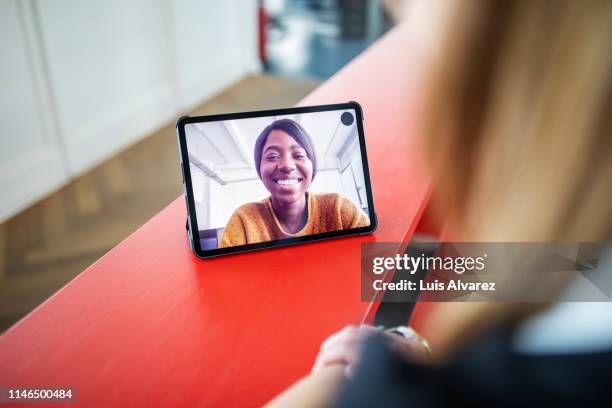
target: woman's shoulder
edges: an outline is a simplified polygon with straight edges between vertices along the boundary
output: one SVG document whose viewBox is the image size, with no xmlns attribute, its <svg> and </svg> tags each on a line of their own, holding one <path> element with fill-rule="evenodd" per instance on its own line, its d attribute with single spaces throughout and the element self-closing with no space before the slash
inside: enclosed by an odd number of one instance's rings
<svg viewBox="0 0 612 408">
<path fill-rule="evenodd" d="M 312 199 L 320 202 L 335 203 L 339 201 L 342 201 L 344 198 L 341 194 L 337 193 L 308 193 L 312 195 Z"/>
<path fill-rule="evenodd" d="M 269 197 L 257 202 L 252 202 L 244 204 L 239 207 L 234 211 L 234 215 L 243 216 L 251 216 L 254 214 L 260 214 L 267 209 Z"/>
<path fill-rule="evenodd" d="M 324 205 L 333 205 L 331 206 L 336 207 L 355 206 L 351 200 L 339 193 L 311 193 L 314 200 Z"/>
<path fill-rule="evenodd" d="M 371 225 L 369 219 L 360 207 L 350 199 L 343 195 L 338 193 L 318 193 L 313 196 L 314 205 L 312 210 L 324 214 L 332 214 L 335 216 L 339 216 L 343 228 L 354 228 Z"/>
</svg>

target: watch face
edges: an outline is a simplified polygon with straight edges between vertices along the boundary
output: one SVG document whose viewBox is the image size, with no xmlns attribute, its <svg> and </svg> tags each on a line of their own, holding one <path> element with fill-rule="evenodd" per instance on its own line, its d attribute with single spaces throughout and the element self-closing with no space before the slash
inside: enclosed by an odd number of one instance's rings
<svg viewBox="0 0 612 408">
<path fill-rule="evenodd" d="M 405 338 L 408 339 L 415 337 L 415 332 L 412 328 L 404 326 L 396 326 L 398 327 L 391 328 L 387 330 L 388 332 L 400 335 Z"/>
</svg>

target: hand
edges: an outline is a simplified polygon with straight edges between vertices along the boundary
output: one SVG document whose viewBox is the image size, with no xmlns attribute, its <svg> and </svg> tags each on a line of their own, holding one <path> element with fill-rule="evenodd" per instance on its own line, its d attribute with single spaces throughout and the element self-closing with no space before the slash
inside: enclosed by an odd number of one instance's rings
<svg viewBox="0 0 612 408">
<path fill-rule="evenodd" d="M 328 338 L 322 343 L 320 351 L 311 372 L 316 373 L 324 367 L 335 364 L 340 364 L 345 366 L 345 375 L 349 377 L 353 375 L 356 366 L 361 358 L 364 343 L 369 336 L 376 334 L 382 334 L 390 348 L 406 359 L 413 360 L 425 361 L 429 360 L 430 354 L 429 347 L 422 337 L 413 331 L 414 335 L 409 338 L 405 338 L 400 335 L 382 331 L 384 329 L 366 325 L 360 326 L 348 326 Z"/>
</svg>

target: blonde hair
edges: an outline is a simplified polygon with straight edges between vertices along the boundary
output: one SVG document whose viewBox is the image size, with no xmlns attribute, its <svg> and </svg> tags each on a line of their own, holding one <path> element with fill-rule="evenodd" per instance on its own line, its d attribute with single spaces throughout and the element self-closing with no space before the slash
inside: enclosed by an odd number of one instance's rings
<svg viewBox="0 0 612 408">
<path fill-rule="evenodd" d="M 429 73 L 429 85 L 423 115 L 423 132 L 436 175 L 437 187 L 432 204 L 433 213 L 446 220 L 452 240 L 475 241 L 586 241 L 609 240 L 612 232 L 612 2 L 559 0 L 552 2 L 526 0 L 504 1 L 473 0 L 448 3 L 454 8 L 451 20 L 444 28 Z M 469 331 L 472 336 L 489 324 L 525 315 L 534 305 L 472 303 L 442 305 L 426 332 L 430 332 L 442 345 Z"/>
<path fill-rule="evenodd" d="M 460 2 L 453 19 L 448 25 L 431 72 L 425 123 L 425 133 L 439 181 L 437 206 L 450 216 L 449 221 L 460 239 L 493 241 L 580 240 L 605 240 L 612 236 L 612 53 L 612 4 L 608 1 L 499 1 L 477 0 Z"/>
</svg>

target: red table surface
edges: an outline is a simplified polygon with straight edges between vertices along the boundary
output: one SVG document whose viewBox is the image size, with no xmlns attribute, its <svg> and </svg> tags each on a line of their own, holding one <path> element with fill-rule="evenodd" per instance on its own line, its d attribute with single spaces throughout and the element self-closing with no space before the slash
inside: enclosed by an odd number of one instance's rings
<svg viewBox="0 0 612 408">
<path fill-rule="evenodd" d="M 357 101 L 363 106 L 366 141 L 379 228 L 374 235 L 345 238 L 199 261 L 191 254 L 185 232 L 185 209 L 183 197 L 179 198 L 0 337 L 0 386 L 37 387 L 72 387 L 76 398 L 69 406 L 257 406 L 265 402 L 309 371 L 322 340 L 348 323 L 359 323 L 369 305 L 360 301 L 360 243 L 365 242 L 398 242 L 413 233 L 428 196 L 431 179 L 420 154 L 413 123 L 416 91 L 419 84 L 417 53 L 411 49 L 410 32 L 405 25 L 394 29 L 299 104 L 304 105 Z"/>
</svg>

